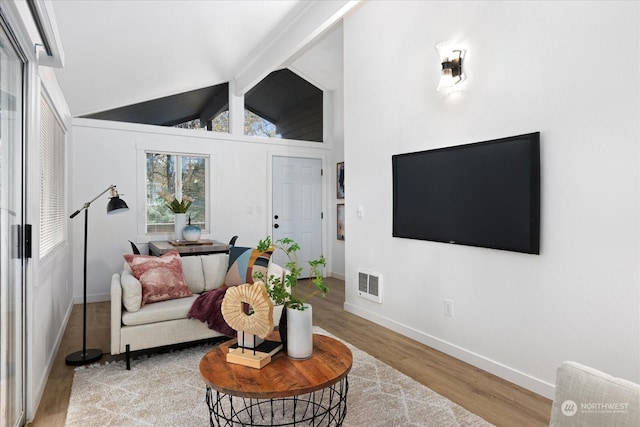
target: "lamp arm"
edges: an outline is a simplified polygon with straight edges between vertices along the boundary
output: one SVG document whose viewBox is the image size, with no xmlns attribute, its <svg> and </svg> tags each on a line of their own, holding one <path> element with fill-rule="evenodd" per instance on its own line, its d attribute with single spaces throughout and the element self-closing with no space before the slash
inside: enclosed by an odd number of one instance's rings
<svg viewBox="0 0 640 427">
<path fill-rule="evenodd" d="M 83 210 L 88 209 L 93 202 L 108 191 L 111 190 L 115 190 L 117 186 L 113 185 L 111 185 L 95 197 L 90 201 L 85 203 L 84 203 L 83 207 L 77 210 L 72 214 L 71 213 L 70 218 L 74 218 L 76 216 Z"/>
</svg>

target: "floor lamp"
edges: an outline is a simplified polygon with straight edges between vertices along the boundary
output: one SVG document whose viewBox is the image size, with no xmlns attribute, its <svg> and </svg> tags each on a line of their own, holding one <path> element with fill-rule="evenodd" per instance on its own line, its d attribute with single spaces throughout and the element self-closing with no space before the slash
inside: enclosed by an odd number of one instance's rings
<svg viewBox="0 0 640 427">
<path fill-rule="evenodd" d="M 88 364 L 101 358 L 103 353 L 101 349 L 86 349 L 86 320 L 87 286 L 87 246 L 88 224 L 88 209 L 93 202 L 108 191 L 111 191 L 107 208 L 107 214 L 124 212 L 129 209 L 125 201 L 120 198 L 115 185 L 111 185 L 92 200 L 84 204 L 83 207 L 74 212 L 70 217 L 71 219 L 78 215 L 83 210 L 85 211 L 84 234 L 84 261 L 83 294 L 83 345 L 82 350 L 69 354 L 66 358 L 66 364 L 75 366 Z"/>
</svg>

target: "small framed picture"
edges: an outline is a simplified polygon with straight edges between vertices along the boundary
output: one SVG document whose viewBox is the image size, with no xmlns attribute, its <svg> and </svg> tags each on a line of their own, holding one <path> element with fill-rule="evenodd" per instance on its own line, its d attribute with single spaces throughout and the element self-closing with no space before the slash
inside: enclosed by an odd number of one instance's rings
<svg viewBox="0 0 640 427">
<path fill-rule="evenodd" d="M 345 240 L 345 205 L 343 204 L 338 204 L 337 207 L 337 240 Z"/>
<path fill-rule="evenodd" d="M 344 179 L 344 162 L 339 162 L 341 163 L 337 163 L 336 186 L 337 184 L 337 199 L 344 199 L 345 194 Z"/>
</svg>

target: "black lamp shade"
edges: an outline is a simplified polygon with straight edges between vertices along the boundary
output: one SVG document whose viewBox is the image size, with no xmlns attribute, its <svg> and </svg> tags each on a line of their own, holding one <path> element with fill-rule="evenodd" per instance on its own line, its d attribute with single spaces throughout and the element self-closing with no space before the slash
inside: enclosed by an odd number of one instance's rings
<svg viewBox="0 0 640 427">
<path fill-rule="evenodd" d="M 111 198 L 110 199 L 107 206 L 107 213 L 110 214 L 118 213 L 127 211 L 129 209 L 125 201 L 119 198 L 119 196 L 115 196 Z"/>
</svg>

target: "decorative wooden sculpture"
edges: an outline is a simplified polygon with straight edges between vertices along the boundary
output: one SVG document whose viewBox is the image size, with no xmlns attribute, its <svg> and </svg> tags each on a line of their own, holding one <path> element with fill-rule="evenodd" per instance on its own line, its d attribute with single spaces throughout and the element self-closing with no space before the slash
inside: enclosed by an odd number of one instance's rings
<svg viewBox="0 0 640 427">
<path fill-rule="evenodd" d="M 270 341 L 261 342 L 258 346 L 254 336 L 264 338 L 274 330 L 273 314 L 273 303 L 267 293 L 265 284 L 261 281 L 257 281 L 252 284 L 244 284 L 228 288 L 223 299 L 221 310 L 223 317 L 230 327 L 237 331 L 238 337 L 242 337 L 241 343 L 246 343 L 253 339 L 253 346 L 238 346 L 230 349 L 227 355 L 227 362 L 239 364 L 259 369 L 269 363 L 272 355 L 282 348 L 282 343 Z M 245 310 L 248 304 L 250 310 Z"/>
<path fill-rule="evenodd" d="M 265 284 L 261 281 L 257 281 L 252 284 L 245 284 L 229 288 L 226 292 L 222 304 L 222 315 L 231 328 L 239 332 L 246 332 L 264 338 L 273 331 L 274 326 L 273 319 L 273 304 L 267 293 Z M 250 305 L 250 313 L 246 313 L 244 304 Z"/>
</svg>

